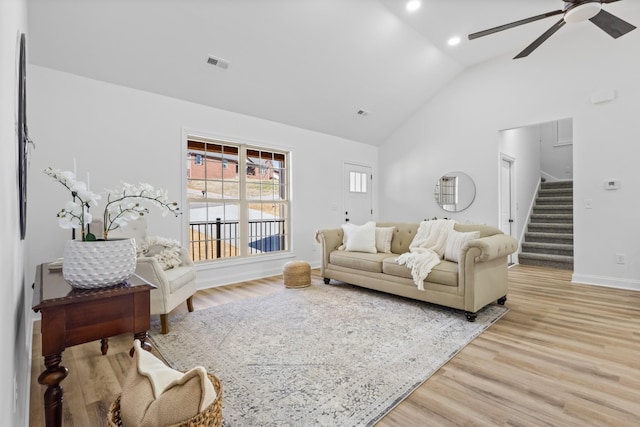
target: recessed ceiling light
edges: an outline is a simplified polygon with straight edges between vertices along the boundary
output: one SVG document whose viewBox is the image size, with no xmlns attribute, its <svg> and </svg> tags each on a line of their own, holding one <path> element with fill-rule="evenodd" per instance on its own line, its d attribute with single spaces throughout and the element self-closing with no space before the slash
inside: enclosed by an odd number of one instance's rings
<svg viewBox="0 0 640 427">
<path fill-rule="evenodd" d="M 450 46 L 454 46 L 458 45 L 461 41 L 461 38 L 457 36 L 453 37 L 448 40 L 448 45 Z"/>
<path fill-rule="evenodd" d="M 419 0 L 412 0 L 408 2 L 406 6 L 407 10 L 411 12 L 418 10 L 421 6 L 421 1 Z"/>
</svg>

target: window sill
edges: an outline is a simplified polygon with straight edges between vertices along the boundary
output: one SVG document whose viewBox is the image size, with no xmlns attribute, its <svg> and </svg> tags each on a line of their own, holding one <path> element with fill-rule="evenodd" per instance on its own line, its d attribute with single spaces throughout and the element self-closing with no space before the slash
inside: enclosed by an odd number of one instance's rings
<svg viewBox="0 0 640 427">
<path fill-rule="evenodd" d="M 218 268 L 223 266 L 228 267 L 252 264 L 275 261 L 278 260 L 292 259 L 296 256 L 291 252 L 283 252 L 278 254 L 268 255 L 264 255 L 218 259 L 203 261 L 199 261 L 195 262 L 196 268 L 199 271 L 205 271 Z"/>
</svg>

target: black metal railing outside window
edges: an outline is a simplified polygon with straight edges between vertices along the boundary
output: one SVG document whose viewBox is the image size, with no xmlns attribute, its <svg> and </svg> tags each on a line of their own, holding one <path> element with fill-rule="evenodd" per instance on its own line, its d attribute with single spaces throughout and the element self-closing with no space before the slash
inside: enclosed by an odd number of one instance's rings
<svg viewBox="0 0 640 427">
<path fill-rule="evenodd" d="M 190 251 L 193 261 L 200 261 L 239 256 L 240 249 L 239 220 L 225 221 L 218 217 L 214 222 L 205 221 L 189 222 Z M 248 254 L 254 254 L 286 250 L 286 243 L 285 220 L 281 219 L 271 219 L 267 220 L 248 220 Z"/>
</svg>

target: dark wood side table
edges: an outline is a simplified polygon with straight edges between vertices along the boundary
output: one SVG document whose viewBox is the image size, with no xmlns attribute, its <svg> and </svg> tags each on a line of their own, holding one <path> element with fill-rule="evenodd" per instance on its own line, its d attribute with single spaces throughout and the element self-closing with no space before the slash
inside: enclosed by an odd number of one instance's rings
<svg viewBox="0 0 640 427">
<path fill-rule="evenodd" d="M 50 271 L 47 264 L 40 264 L 36 269 L 32 309 L 36 312 L 41 311 L 42 354 L 47 369 L 38 376 L 38 383 L 48 386 L 44 394 L 45 424 L 49 427 L 62 425 L 63 390 L 60 384 L 68 374 L 68 369 L 60 365 L 64 348 L 96 340 L 102 340 L 102 354 L 106 353 L 106 338 L 128 332 L 134 333 L 134 339 L 140 339 L 143 349 L 150 350 L 147 331 L 150 327 L 150 291 L 157 287 L 134 274 L 127 283 L 111 287 L 92 290 L 74 290 L 64 279 L 61 271 Z M 129 354 L 133 355 L 133 348 Z"/>
</svg>

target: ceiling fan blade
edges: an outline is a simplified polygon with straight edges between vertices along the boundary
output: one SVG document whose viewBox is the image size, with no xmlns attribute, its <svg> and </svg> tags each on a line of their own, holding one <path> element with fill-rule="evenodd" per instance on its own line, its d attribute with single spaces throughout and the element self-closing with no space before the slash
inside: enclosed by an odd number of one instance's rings
<svg viewBox="0 0 640 427">
<path fill-rule="evenodd" d="M 561 19 L 538 38 L 521 52 L 516 56 L 512 59 L 522 58 L 527 56 L 531 53 L 552 35 L 562 27 L 565 23 L 564 19 Z"/>
<path fill-rule="evenodd" d="M 603 10 L 589 20 L 596 25 L 612 37 L 617 38 L 635 29 L 635 26 Z"/>
<path fill-rule="evenodd" d="M 562 10 L 557 10 L 555 11 L 549 12 L 539 15 L 517 21 L 499 26 L 489 29 L 471 34 L 468 37 L 469 40 L 475 39 L 484 36 L 498 32 L 542 19 L 564 13 Z"/>
</svg>

